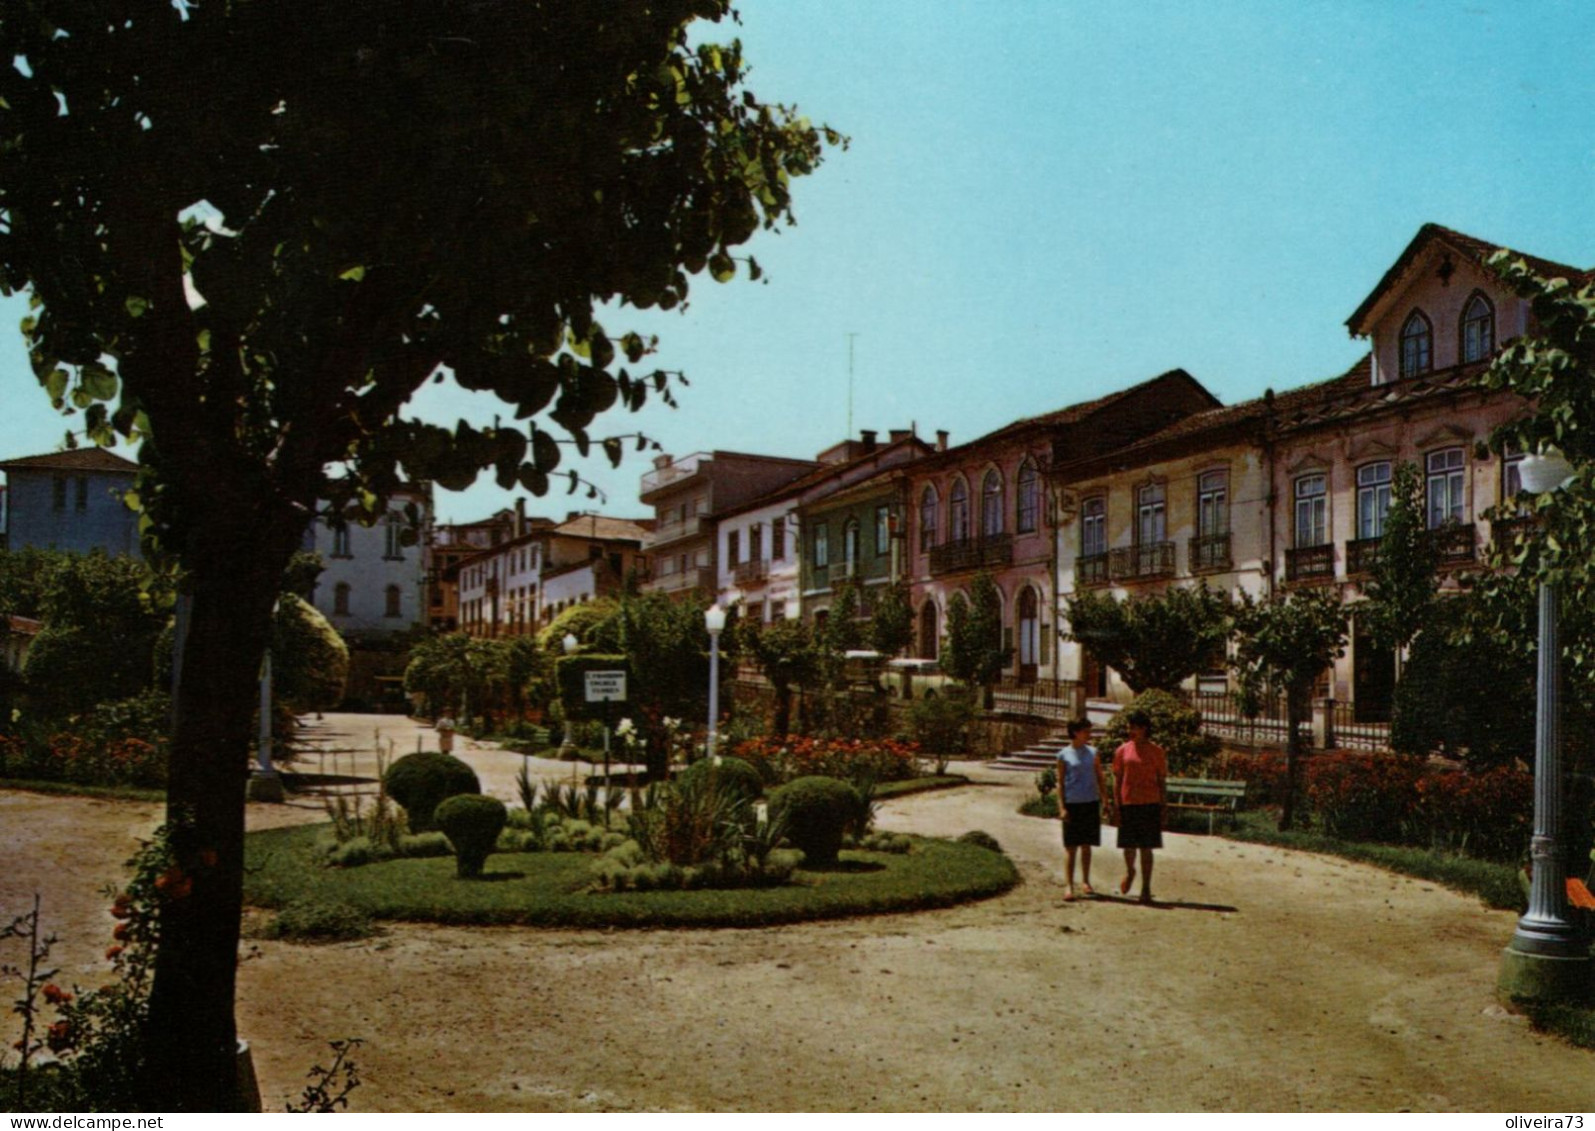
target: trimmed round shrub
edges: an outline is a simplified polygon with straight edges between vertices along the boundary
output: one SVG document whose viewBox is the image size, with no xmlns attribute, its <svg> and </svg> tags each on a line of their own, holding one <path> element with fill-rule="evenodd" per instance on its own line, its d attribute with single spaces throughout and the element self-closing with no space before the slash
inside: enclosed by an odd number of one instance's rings
<svg viewBox="0 0 1595 1131">
<path fill-rule="evenodd" d="M 970 830 L 957 838 L 959 842 L 971 844 L 1000 854 L 1004 851 L 995 837 L 982 830 Z"/>
<path fill-rule="evenodd" d="M 810 776 L 797 779 L 773 791 L 770 796 L 770 815 L 772 820 L 784 821 L 786 837 L 805 854 L 805 863 L 811 867 L 835 864 L 845 831 L 856 816 L 862 804 L 858 791 L 850 784 L 839 779 L 820 776 Z"/>
<path fill-rule="evenodd" d="M 712 765 L 708 758 L 699 759 L 678 775 L 678 780 L 707 781 L 712 771 L 714 779 L 719 790 L 750 802 L 758 798 L 763 792 L 763 780 L 757 769 L 750 763 L 742 759 L 733 757 L 721 757 L 719 765 Z"/>
<path fill-rule="evenodd" d="M 1217 756 L 1222 746 L 1219 740 L 1202 732 L 1201 713 L 1170 692 L 1154 689 L 1141 692 L 1129 701 L 1122 710 L 1111 719 L 1104 730 L 1104 741 L 1097 745 L 1104 764 L 1110 766 L 1113 753 L 1128 737 L 1127 716 L 1134 710 L 1144 711 L 1151 720 L 1151 741 L 1165 749 L 1170 776 L 1203 775 L 1209 762 Z"/>
<path fill-rule="evenodd" d="M 430 831 L 438 827 L 433 813 L 443 801 L 455 795 L 480 793 L 480 782 L 474 771 L 464 761 L 440 752 L 420 752 L 402 757 L 392 764 L 385 773 L 383 783 L 387 794 L 405 810 L 410 832 L 415 833 Z"/>
<path fill-rule="evenodd" d="M 436 807 L 435 822 L 454 847 L 457 863 L 457 875 L 461 878 L 475 878 L 481 875 L 486 859 L 496 848 L 499 835 L 507 821 L 507 808 L 501 800 L 476 793 L 451 796 Z"/>
</svg>

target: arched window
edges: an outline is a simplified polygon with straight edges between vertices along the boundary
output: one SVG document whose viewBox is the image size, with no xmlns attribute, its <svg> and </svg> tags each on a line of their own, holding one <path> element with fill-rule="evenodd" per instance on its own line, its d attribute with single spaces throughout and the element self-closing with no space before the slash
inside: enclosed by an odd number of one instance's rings
<svg viewBox="0 0 1595 1131">
<path fill-rule="evenodd" d="M 1032 533 L 1038 529 L 1040 502 L 1039 477 L 1035 465 L 1027 459 L 1021 466 L 1018 474 L 1017 485 L 1016 530 L 1019 533 Z"/>
<path fill-rule="evenodd" d="M 346 616 L 350 614 L 350 600 L 351 586 L 346 582 L 338 582 L 334 588 L 334 606 L 333 611 L 334 615 L 342 615 Z"/>
<path fill-rule="evenodd" d="M 966 482 L 960 478 L 955 480 L 950 491 L 948 517 L 948 541 L 955 543 L 967 541 L 969 537 L 969 505 Z"/>
<path fill-rule="evenodd" d="M 385 540 L 384 557 L 388 560 L 403 560 L 403 546 L 402 541 L 403 521 L 402 516 L 395 512 L 390 512 L 385 518 Z"/>
<path fill-rule="evenodd" d="M 919 513 L 919 547 L 921 552 L 925 552 L 937 544 L 937 525 L 939 502 L 934 486 L 926 486 L 921 497 Z"/>
<path fill-rule="evenodd" d="M 344 524 L 333 527 L 333 534 L 331 556 L 335 558 L 347 558 L 352 556 L 350 546 L 350 538 L 348 526 Z"/>
<path fill-rule="evenodd" d="M 1431 368 L 1432 350 L 1432 327 L 1426 316 L 1420 311 L 1414 310 L 1403 325 L 1400 336 L 1399 372 L 1402 378 L 1409 378 L 1429 372 Z"/>
<path fill-rule="evenodd" d="M 982 518 L 981 531 L 983 536 L 990 537 L 1002 534 L 1004 530 L 1003 497 L 1003 480 L 998 470 L 992 469 L 986 473 L 982 486 Z"/>
<path fill-rule="evenodd" d="M 396 583 L 386 587 L 385 594 L 385 617 L 398 617 L 402 616 L 401 607 L 401 588 Z"/>
<path fill-rule="evenodd" d="M 1021 681 L 1034 681 L 1038 667 L 1043 661 L 1041 654 L 1041 639 L 1039 617 L 1039 601 L 1035 589 L 1027 585 L 1021 590 L 1017 604 L 1016 617 L 1018 631 L 1017 656 Z"/>
<path fill-rule="evenodd" d="M 855 519 L 848 519 L 844 526 L 843 535 L 843 542 L 844 560 L 847 576 L 851 577 L 856 575 L 859 552 L 859 522 Z"/>
<path fill-rule="evenodd" d="M 1493 353 L 1495 343 L 1493 306 L 1482 293 L 1475 292 L 1463 309 L 1461 328 L 1461 361 L 1467 363 L 1484 360 Z"/>
</svg>

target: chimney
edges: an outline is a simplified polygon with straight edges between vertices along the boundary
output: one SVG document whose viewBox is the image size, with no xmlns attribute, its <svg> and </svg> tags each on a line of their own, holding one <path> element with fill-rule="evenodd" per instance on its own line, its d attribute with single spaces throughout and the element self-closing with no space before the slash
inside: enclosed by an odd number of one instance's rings
<svg viewBox="0 0 1595 1131">
<path fill-rule="evenodd" d="M 877 432 L 874 430 L 861 430 L 862 448 L 864 454 L 868 454 L 876 450 L 877 444 Z"/>
<path fill-rule="evenodd" d="M 935 450 L 939 452 L 946 451 L 948 446 L 949 434 L 947 430 L 937 430 Z"/>
<path fill-rule="evenodd" d="M 518 538 L 524 535 L 527 527 L 526 506 L 525 496 L 517 496 L 515 502 L 514 537 Z"/>
<path fill-rule="evenodd" d="M 660 470 L 672 466 L 673 458 L 669 453 L 657 455 L 653 459 L 653 466 L 655 470 Z"/>
<path fill-rule="evenodd" d="M 890 442 L 894 444 L 907 439 L 912 434 L 910 429 L 891 429 L 889 432 Z"/>
<path fill-rule="evenodd" d="M 567 522 L 573 522 L 583 514 L 579 511 L 567 511 Z"/>
</svg>

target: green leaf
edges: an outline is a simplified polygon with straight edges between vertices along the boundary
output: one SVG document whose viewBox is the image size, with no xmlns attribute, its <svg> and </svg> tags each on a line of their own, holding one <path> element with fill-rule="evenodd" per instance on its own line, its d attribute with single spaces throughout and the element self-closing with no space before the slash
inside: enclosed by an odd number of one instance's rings
<svg viewBox="0 0 1595 1131">
<path fill-rule="evenodd" d="M 735 276 L 735 263 L 732 257 L 722 251 L 711 256 L 708 262 L 710 272 L 715 281 L 722 283 L 727 282 Z"/>
<path fill-rule="evenodd" d="M 364 279 L 366 272 L 366 267 L 362 265 L 357 265 L 341 273 L 338 277 L 340 280 L 358 282 Z"/>
<path fill-rule="evenodd" d="M 116 396 L 119 386 L 118 378 L 100 363 L 90 363 L 80 367 L 79 380 L 83 391 L 94 400 L 110 400 Z"/>
<path fill-rule="evenodd" d="M 125 306 L 130 316 L 136 319 L 140 317 L 147 311 L 149 304 L 147 300 L 138 296 L 128 296 L 125 301 Z"/>
</svg>

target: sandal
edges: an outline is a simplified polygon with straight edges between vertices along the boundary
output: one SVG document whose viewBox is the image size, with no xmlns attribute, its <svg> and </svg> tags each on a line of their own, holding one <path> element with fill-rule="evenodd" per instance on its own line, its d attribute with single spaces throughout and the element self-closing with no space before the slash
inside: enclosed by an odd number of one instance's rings
<svg viewBox="0 0 1595 1131">
<path fill-rule="evenodd" d="M 1141 904 L 1150 905 L 1154 903 L 1155 901 L 1152 895 L 1148 892 L 1144 892 L 1139 896 L 1139 901 Z"/>
<path fill-rule="evenodd" d="M 1065 902 L 1071 902 L 1076 901 L 1077 897 L 1076 891 L 1073 884 L 1066 884 L 1063 898 Z"/>
<path fill-rule="evenodd" d="M 1089 882 L 1086 882 L 1081 885 L 1081 890 L 1086 897 L 1094 897 L 1096 894 L 1094 888 Z"/>
<path fill-rule="evenodd" d="M 1119 888 L 1121 895 L 1127 896 L 1135 880 L 1135 872 L 1132 868 L 1120 883 Z"/>
</svg>

